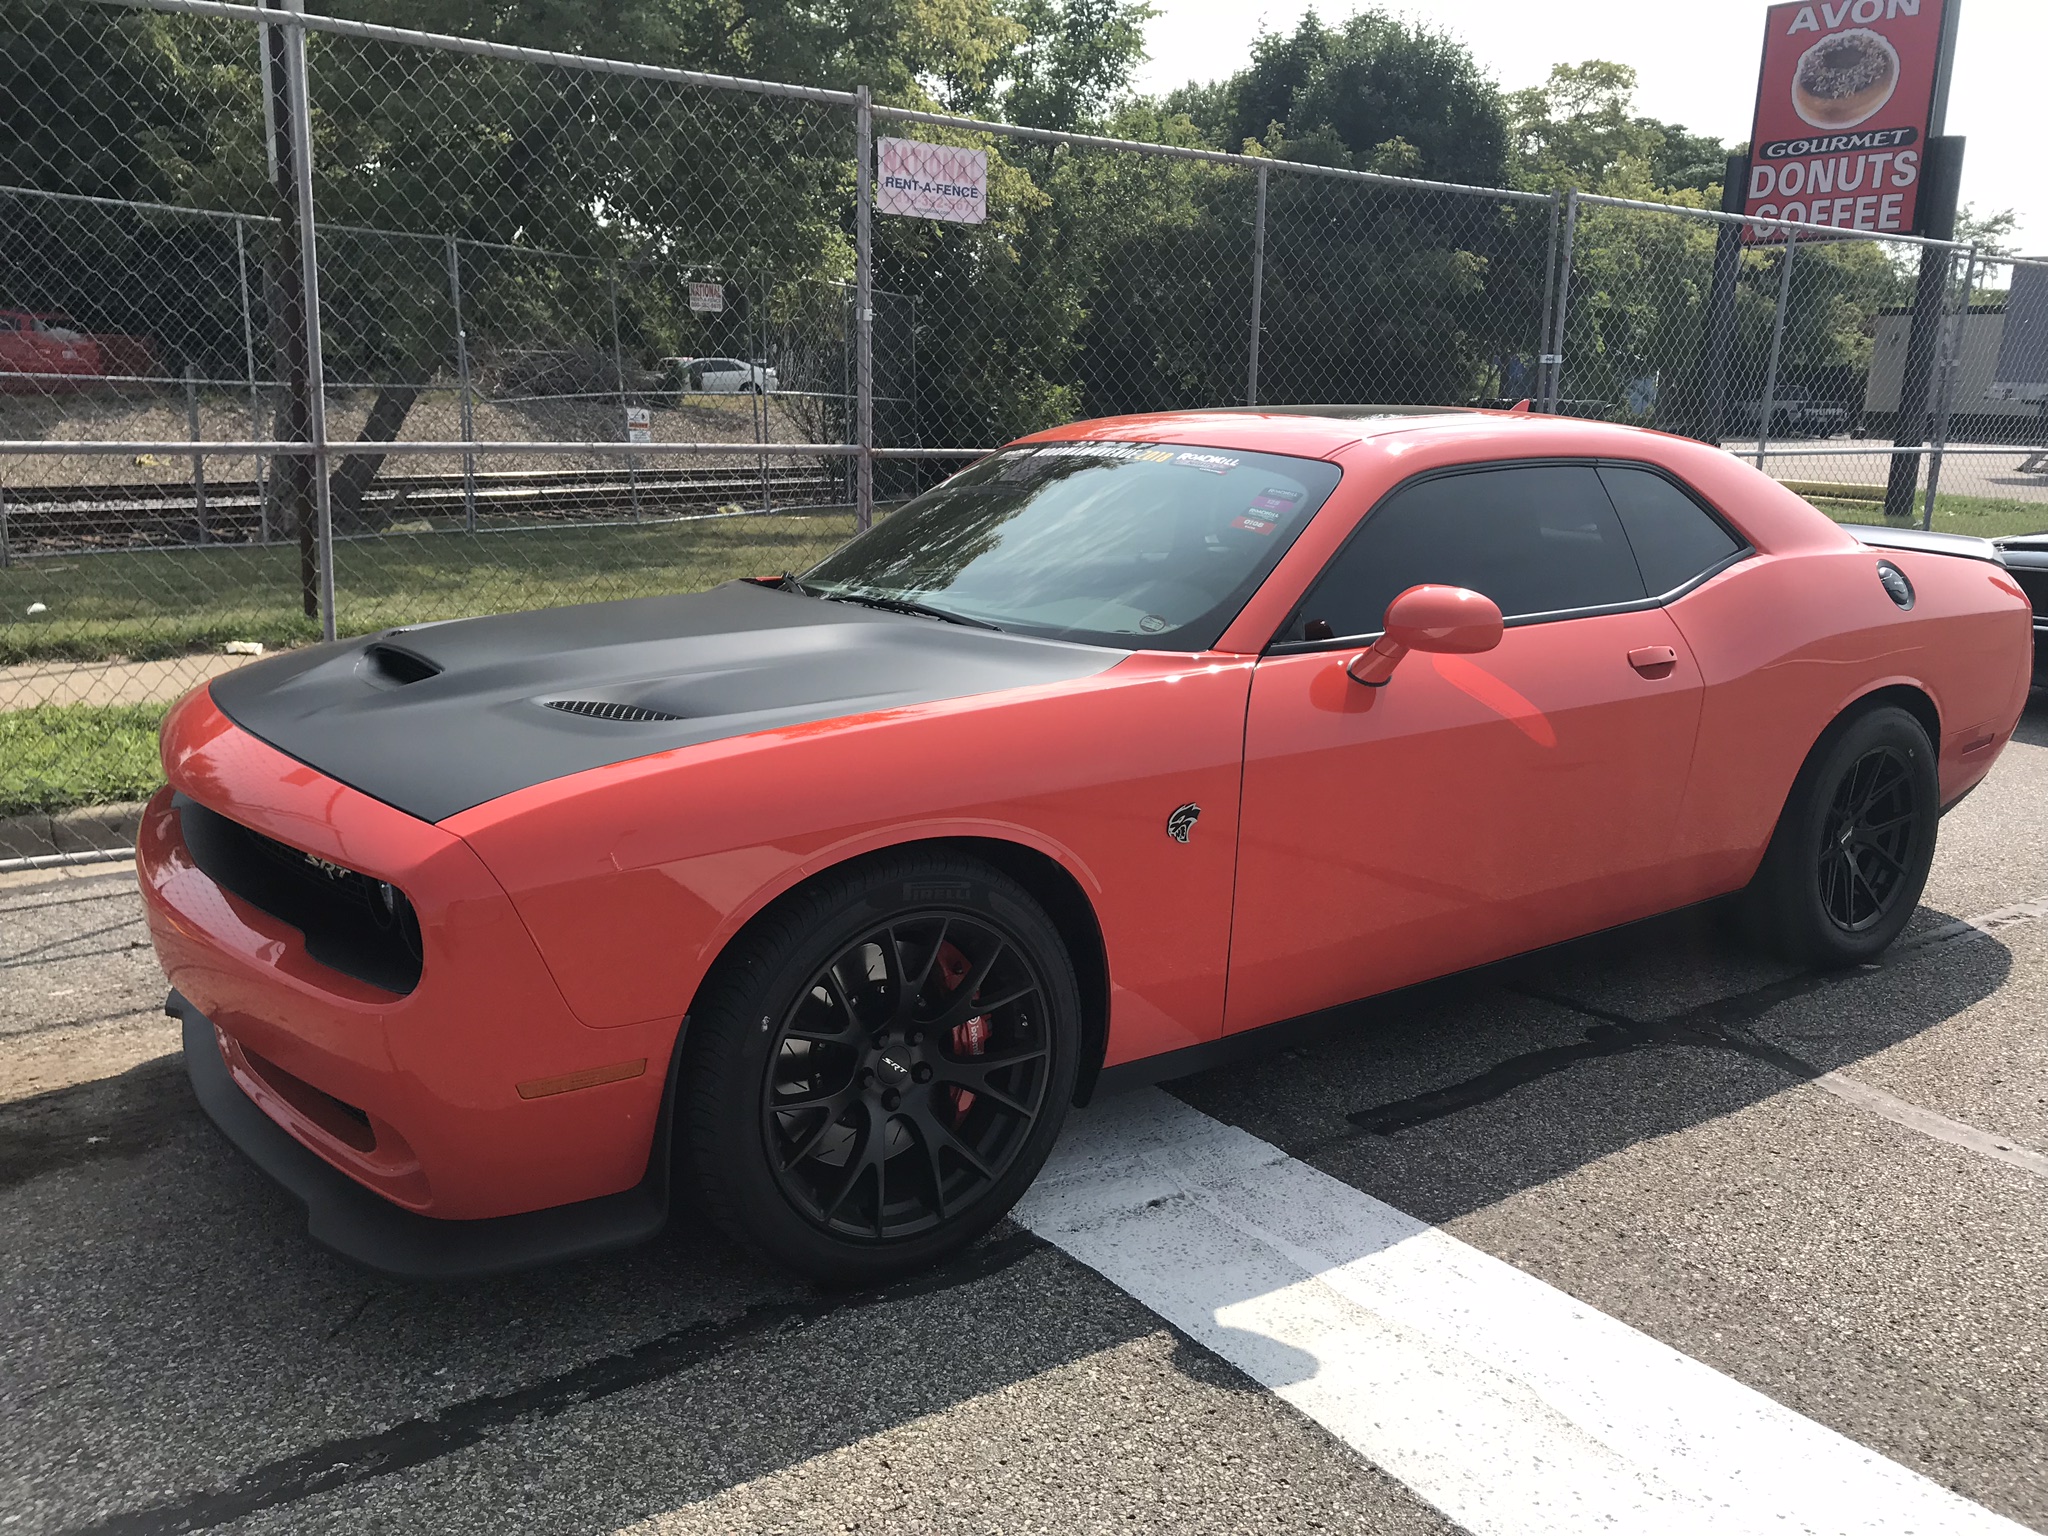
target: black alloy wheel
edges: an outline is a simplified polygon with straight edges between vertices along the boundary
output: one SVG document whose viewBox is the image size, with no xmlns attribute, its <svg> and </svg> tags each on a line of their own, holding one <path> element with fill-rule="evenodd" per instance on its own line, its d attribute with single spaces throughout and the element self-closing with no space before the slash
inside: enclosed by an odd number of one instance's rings
<svg viewBox="0 0 2048 1536">
<path fill-rule="evenodd" d="M 1862 754 L 1839 781 L 1822 824 L 1818 868 L 1821 903 L 1829 918 L 1846 933 L 1861 933 L 1884 921 L 1912 880 L 1911 855 L 1922 813 L 1915 804 L 1913 761 L 1893 745 L 1880 745 Z"/>
<path fill-rule="evenodd" d="M 995 868 L 956 853 L 904 851 L 833 870 L 770 908 L 719 958 L 691 1010 L 677 1099 L 681 1175 L 708 1214 L 730 1233 L 817 1280 L 871 1284 L 938 1261 L 986 1231 L 1012 1206 L 1044 1163 L 1074 1094 L 1082 1034 L 1078 984 L 1059 930 L 1026 890 Z"/>
<path fill-rule="evenodd" d="M 762 1098 L 762 1128 L 778 1184 L 791 1204 L 821 1230 L 848 1237 L 887 1240 L 931 1231 L 998 1182 L 1024 1148 L 1045 1105 L 1051 1062 L 1044 984 L 1019 938 L 991 920 L 954 912 L 903 913 L 855 939 L 821 968 L 783 1016 Z"/>
<path fill-rule="evenodd" d="M 1869 962 L 1890 945 L 1912 917 L 1932 864 L 1940 812 L 1935 752 L 1925 729 L 1912 714 L 1896 706 L 1875 704 L 1845 716 L 1826 731 L 1799 772 L 1758 872 L 1742 898 L 1752 935 L 1781 956 L 1804 965 L 1835 966 Z"/>
</svg>

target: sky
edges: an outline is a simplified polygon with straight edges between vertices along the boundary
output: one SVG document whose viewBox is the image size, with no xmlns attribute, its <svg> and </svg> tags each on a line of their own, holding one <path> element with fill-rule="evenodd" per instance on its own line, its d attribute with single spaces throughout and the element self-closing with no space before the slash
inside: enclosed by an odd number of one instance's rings
<svg viewBox="0 0 2048 1536">
<path fill-rule="evenodd" d="M 1460 37 L 1501 87 L 1511 90 L 1542 83 L 1551 65 L 1600 57 L 1634 65 L 1639 75 L 1636 111 L 1735 143 L 1749 138 L 1766 5 L 1756 0 L 1379 0 L 1383 8 L 1416 17 Z M 1980 214 L 2011 207 L 2021 216 L 2019 246 L 2027 254 L 2048 254 L 2048 160 L 2041 133 L 2048 83 L 2040 78 L 2040 61 L 2048 49 L 2048 0 L 1963 0 L 1947 132 L 1968 136 L 1961 198 Z M 1151 95 L 1194 80 L 1221 79 L 1241 67 L 1261 26 L 1286 32 L 1311 7 L 1326 20 L 1342 20 L 1368 0 L 1154 0 L 1158 14 L 1147 30 L 1151 58 L 1138 75 L 1139 88 Z"/>
</svg>

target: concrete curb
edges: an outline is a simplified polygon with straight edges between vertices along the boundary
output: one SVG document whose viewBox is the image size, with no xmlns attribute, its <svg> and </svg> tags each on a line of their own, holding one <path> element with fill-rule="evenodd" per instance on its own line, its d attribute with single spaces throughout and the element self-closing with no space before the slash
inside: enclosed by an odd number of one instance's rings
<svg viewBox="0 0 2048 1536">
<path fill-rule="evenodd" d="M 128 802 L 0 818 L 0 871 L 118 857 L 132 850 L 145 802 Z"/>
</svg>

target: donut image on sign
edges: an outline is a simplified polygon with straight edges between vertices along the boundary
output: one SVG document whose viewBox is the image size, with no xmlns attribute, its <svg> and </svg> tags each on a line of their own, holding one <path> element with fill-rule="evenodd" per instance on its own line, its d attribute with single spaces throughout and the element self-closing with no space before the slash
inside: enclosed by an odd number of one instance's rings
<svg viewBox="0 0 2048 1536">
<path fill-rule="evenodd" d="M 1806 123 L 1819 128 L 1847 128 L 1866 121 L 1887 103 L 1899 83 L 1900 61 L 1891 43 L 1877 32 L 1856 27 L 1830 36 L 1814 44 L 1800 58 L 1793 74 L 1792 99 L 1795 110 Z"/>
</svg>

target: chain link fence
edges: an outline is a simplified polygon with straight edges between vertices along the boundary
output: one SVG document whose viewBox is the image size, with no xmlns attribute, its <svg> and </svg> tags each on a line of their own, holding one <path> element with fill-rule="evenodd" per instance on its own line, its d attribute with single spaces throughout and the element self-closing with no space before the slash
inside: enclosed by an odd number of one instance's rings
<svg viewBox="0 0 2048 1536">
<path fill-rule="evenodd" d="M 1838 515 L 1998 533 L 2048 507 L 2043 400 L 2002 331 L 2047 269 L 1950 244 L 1865 236 L 1605 198 L 1468 188 L 1202 149 L 1047 132 L 873 103 L 867 94 L 745 81 L 199 0 L 48 7 L 23 25 L 13 145 L 0 148 L 0 817 L 131 797 L 155 777 L 150 729 L 170 699 L 249 654 L 402 623 L 697 587 L 808 566 L 883 508 L 1015 435 L 1084 416 L 1237 404 L 1512 404 L 1627 421 L 1720 441 Z M 900 218 L 874 208 L 877 139 L 910 174 L 942 184 L 963 150 L 987 156 L 986 197 L 953 219 Z"/>
</svg>

